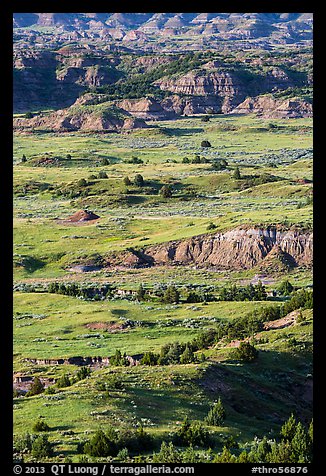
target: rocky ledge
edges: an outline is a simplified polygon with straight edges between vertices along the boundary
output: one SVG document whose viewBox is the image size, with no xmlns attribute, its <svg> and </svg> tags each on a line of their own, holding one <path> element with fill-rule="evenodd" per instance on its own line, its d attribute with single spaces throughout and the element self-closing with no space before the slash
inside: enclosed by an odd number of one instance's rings
<svg viewBox="0 0 326 476">
<path fill-rule="evenodd" d="M 121 255 L 113 256 L 109 261 L 108 266 L 141 267 L 146 267 L 158 265 L 195 265 L 199 267 L 207 267 L 219 269 L 241 270 L 257 267 L 272 271 L 284 269 L 290 269 L 297 266 L 311 267 L 313 262 L 313 236 L 312 231 L 301 231 L 292 229 L 284 230 L 273 227 L 269 227 L 265 229 L 257 228 L 249 228 L 241 227 L 222 233 L 218 233 L 207 235 L 202 235 L 183 240 L 154 245 L 141 250 L 130 249 Z"/>
</svg>

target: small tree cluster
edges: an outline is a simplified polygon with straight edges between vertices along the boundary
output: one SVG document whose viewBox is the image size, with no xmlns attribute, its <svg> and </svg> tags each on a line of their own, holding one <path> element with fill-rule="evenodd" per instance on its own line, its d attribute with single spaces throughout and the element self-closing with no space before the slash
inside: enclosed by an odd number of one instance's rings
<svg viewBox="0 0 326 476">
<path fill-rule="evenodd" d="M 110 365 L 115 366 L 128 366 L 129 364 L 129 362 L 126 357 L 126 353 L 125 352 L 122 356 L 121 350 L 117 349 L 114 355 L 109 359 Z"/>
<path fill-rule="evenodd" d="M 165 291 L 163 297 L 163 302 L 171 304 L 175 303 L 179 303 L 180 295 L 180 294 L 176 287 L 172 285 L 170 285 Z"/>
<path fill-rule="evenodd" d="M 84 453 L 94 457 L 102 457 L 118 455 L 122 450 L 126 450 L 134 452 L 147 451 L 153 448 L 153 439 L 149 434 L 145 432 L 142 426 L 140 426 L 135 430 L 124 430 L 116 431 L 110 426 L 105 433 L 102 429 L 99 429 L 89 441 L 84 444 L 83 449 Z"/>
<path fill-rule="evenodd" d="M 71 382 L 69 376 L 66 374 L 64 374 L 56 380 L 56 386 L 59 388 L 65 388 L 71 386 Z"/>
<path fill-rule="evenodd" d="M 221 171 L 226 169 L 228 165 L 228 162 L 224 159 L 216 159 L 212 164 L 212 168 L 217 171 Z"/>
<path fill-rule="evenodd" d="M 174 437 L 174 443 L 181 446 L 190 446 L 188 445 L 205 447 L 210 443 L 210 439 L 208 430 L 204 427 L 202 423 L 198 421 L 192 422 L 186 417 L 182 424 L 181 428 L 177 432 Z"/>
<path fill-rule="evenodd" d="M 256 285 L 250 284 L 244 287 L 239 287 L 235 285 L 232 285 L 228 287 L 223 287 L 220 291 L 220 300 L 225 301 L 243 301 L 247 300 L 252 301 L 257 301 L 266 300 L 267 296 L 266 290 L 264 285 L 259 281 Z"/>
<path fill-rule="evenodd" d="M 53 448 L 53 444 L 49 442 L 48 436 L 44 434 L 45 435 L 41 435 L 34 440 L 32 446 L 32 450 L 31 452 L 32 456 L 38 460 L 42 460 L 45 458 L 51 457 L 54 453 Z"/>
</svg>

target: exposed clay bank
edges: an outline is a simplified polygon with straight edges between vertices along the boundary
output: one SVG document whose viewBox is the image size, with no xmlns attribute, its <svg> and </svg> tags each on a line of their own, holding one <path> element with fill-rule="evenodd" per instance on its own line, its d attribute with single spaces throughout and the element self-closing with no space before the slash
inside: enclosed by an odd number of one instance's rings
<svg viewBox="0 0 326 476">
<path fill-rule="evenodd" d="M 250 269 L 256 266 L 267 269 L 277 263 L 282 267 L 289 269 L 298 266 L 304 266 L 311 267 L 313 262 L 313 231 L 279 230 L 275 227 L 263 229 L 242 227 L 222 233 L 197 236 L 186 240 L 174 241 L 149 247 L 141 250 L 130 249 L 122 255 L 112 257 L 109 261 L 109 266 L 118 265 L 128 267 L 145 267 L 159 265 L 189 265 L 193 264 L 200 267 L 213 267 L 219 269 L 228 269 L 233 270 Z"/>
</svg>

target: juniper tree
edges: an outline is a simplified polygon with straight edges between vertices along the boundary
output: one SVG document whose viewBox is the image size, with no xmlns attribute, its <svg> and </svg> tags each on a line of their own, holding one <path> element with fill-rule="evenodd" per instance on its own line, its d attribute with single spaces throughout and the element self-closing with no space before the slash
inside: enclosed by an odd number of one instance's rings
<svg viewBox="0 0 326 476">
<path fill-rule="evenodd" d="M 236 167 L 233 174 L 233 178 L 236 179 L 240 179 L 241 177 L 241 176 L 240 172 L 239 167 Z"/>
<path fill-rule="evenodd" d="M 171 198 L 172 196 L 172 189 L 170 185 L 163 185 L 161 189 L 160 190 L 160 195 L 164 198 Z"/>
<path fill-rule="evenodd" d="M 212 405 L 205 420 L 205 422 L 209 425 L 216 426 L 220 426 L 222 425 L 224 421 L 226 416 L 226 412 L 220 397 L 219 397 L 217 402 Z"/>
</svg>

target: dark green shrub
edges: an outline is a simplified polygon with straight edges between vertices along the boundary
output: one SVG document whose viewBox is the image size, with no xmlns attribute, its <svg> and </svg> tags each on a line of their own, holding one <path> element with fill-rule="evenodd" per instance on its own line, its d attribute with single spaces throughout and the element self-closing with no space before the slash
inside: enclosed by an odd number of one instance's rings
<svg viewBox="0 0 326 476">
<path fill-rule="evenodd" d="M 120 350 L 118 349 L 117 348 L 115 355 L 111 357 L 110 357 L 109 361 L 111 366 L 128 366 L 129 364 L 129 363 L 126 357 L 126 354 L 122 355 Z"/>
<path fill-rule="evenodd" d="M 218 401 L 212 405 L 205 420 L 205 422 L 209 425 L 216 426 L 220 426 L 222 425 L 224 421 L 226 416 L 226 412 L 221 400 L 220 396 L 218 400 Z"/>
<path fill-rule="evenodd" d="M 191 348 L 187 345 L 184 351 L 180 356 L 180 364 L 187 364 L 196 362 L 196 358 Z"/>
<path fill-rule="evenodd" d="M 166 185 L 162 186 L 159 193 L 164 198 L 171 198 L 172 196 L 172 189 L 170 185 Z"/>
<path fill-rule="evenodd" d="M 206 230 L 212 230 L 217 228 L 217 224 L 216 226 L 213 222 L 211 222 L 207 225 Z"/>
<path fill-rule="evenodd" d="M 95 434 L 84 446 L 84 453 L 88 454 L 94 457 L 99 457 L 114 456 L 117 452 L 116 435 L 113 430 L 109 430 L 109 434 L 105 434 L 100 428 Z"/>
<path fill-rule="evenodd" d="M 77 185 L 80 187 L 85 187 L 87 185 L 87 181 L 83 178 L 82 178 L 77 181 Z"/>
<path fill-rule="evenodd" d="M 236 167 L 233 174 L 233 178 L 238 180 L 239 178 L 240 180 L 241 176 L 240 172 L 239 167 Z"/>
<path fill-rule="evenodd" d="M 29 390 L 26 394 L 26 397 L 28 397 L 36 395 L 42 393 L 44 390 L 44 386 L 38 377 L 35 377 L 31 386 Z"/>
<path fill-rule="evenodd" d="M 207 140 L 205 140 L 201 142 L 201 147 L 206 147 L 204 148 L 208 147 L 211 147 L 211 143 Z"/>
<path fill-rule="evenodd" d="M 252 362 L 258 358 L 258 351 L 254 346 L 247 342 L 241 342 L 239 346 L 234 352 L 235 359 L 241 360 L 245 362 Z"/>
<path fill-rule="evenodd" d="M 150 352 L 145 352 L 143 356 L 140 361 L 141 364 L 143 365 L 147 365 L 152 366 L 157 365 L 159 357 L 159 355 L 149 351 Z"/>
<path fill-rule="evenodd" d="M 176 287 L 172 285 L 170 285 L 165 291 L 163 297 L 163 302 L 172 304 L 174 303 L 178 303 L 180 298 L 180 294 Z"/>
<path fill-rule="evenodd" d="M 65 374 L 59 378 L 56 382 L 56 386 L 59 388 L 63 388 L 71 386 L 71 382 L 68 375 L 66 374 Z"/>
<path fill-rule="evenodd" d="M 77 371 L 76 376 L 77 380 L 82 380 L 86 378 L 91 375 L 91 371 L 89 367 L 83 366 L 85 367 L 82 367 Z"/>
<path fill-rule="evenodd" d="M 33 441 L 32 448 L 32 456 L 38 460 L 40 460 L 44 458 L 51 457 L 53 454 L 53 444 L 50 443 L 48 439 L 47 435 L 40 435 Z"/>
<path fill-rule="evenodd" d="M 33 424 L 32 430 L 38 432 L 46 432 L 50 430 L 50 428 L 48 424 L 40 417 L 39 417 L 37 421 Z"/>
<path fill-rule="evenodd" d="M 288 296 L 292 293 L 293 289 L 294 289 L 292 285 L 288 280 L 285 280 L 281 282 L 277 289 L 279 293 L 280 294 L 284 296 Z"/>
<path fill-rule="evenodd" d="M 188 445 L 196 446 L 200 446 L 204 447 L 209 445 L 210 441 L 209 433 L 207 429 L 203 426 L 201 422 L 196 421 L 192 423 L 186 416 L 186 418 L 181 427 L 176 434 L 173 441 L 176 444 L 182 446 L 190 446 Z"/>
<path fill-rule="evenodd" d="M 140 174 L 136 174 L 134 178 L 134 184 L 137 186 L 142 187 L 144 184 L 144 179 L 142 175 Z"/>
</svg>

